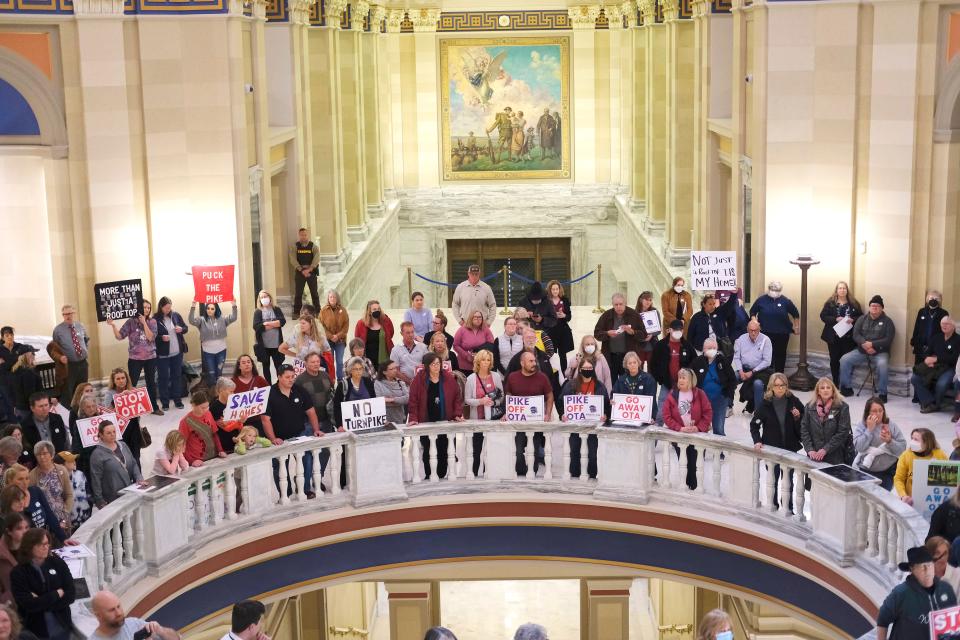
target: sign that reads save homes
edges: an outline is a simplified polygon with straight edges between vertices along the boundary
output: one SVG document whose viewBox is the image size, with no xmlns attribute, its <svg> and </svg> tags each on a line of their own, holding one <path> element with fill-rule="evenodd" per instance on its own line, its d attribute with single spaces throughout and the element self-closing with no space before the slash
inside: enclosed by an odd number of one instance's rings
<svg viewBox="0 0 960 640">
<path fill-rule="evenodd" d="M 225 265 L 223 266 L 193 266 L 192 270 L 195 292 L 194 301 L 205 304 L 212 303 L 221 303 L 234 300 L 233 290 L 234 276 L 234 265 Z"/>
<path fill-rule="evenodd" d="M 140 279 L 124 280 L 100 283 L 94 284 L 94 291 L 98 321 L 115 320 L 121 320 L 138 316 L 142 311 L 143 296 L 142 289 L 142 283 Z"/>
<path fill-rule="evenodd" d="M 723 289 L 737 289 L 737 259 L 736 252 L 730 251 L 691 251 L 691 278 L 690 283 L 692 291 L 699 291 Z"/>
<path fill-rule="evenodd" d="M 96 445 L 99 441 L 99 434 L 98 429 L 101 422 L 108 421 L 115 425 L 118 425 L 118 420 L 116 414 L 112 413 L 104 413 L 97 416 L 85 419 L 78 419 L 76 423 L 83 447 L 90 447 Z M 118 428 L 118 438 L 122 435 Z"/>
<path fill-rule="evenodd" d="M 243 392 L 230 394 L 223 415 L 224 421 L 238 421 L 242 422 L 251 417 L 265 413 L 269 399 L 270 387 L 260 387 Z"/>
<path fill-rule="evenodd" d="M 653 396 L 614 393 L 611 402 L 611 419 L 613 423 L 641 426 L 652 422 L 652 408 L 654 400 Z"/>
<path fill-rule="evenodd" d="M 544 396 L 514 396 L 508 395 L 506 398 L 506 412 L 505 416 L 507 421 L 521 421 L 542 422 L 544 419 Z"/>
<path fill-rule="evenodd" d="M 911 494 L 914 508 L 928 521 L 938 506 L 950 498 L 956 491 L 960 474 L 960 461 L 936 460 L 915 460 L 913 470 L 913 481 Z"/>
<path fill-rule="evenodd" d="M 603 398 L 598 395 L 568 395 L 564 397 L 564 413 L 565 421 L 570 422 L 595 422 L 600 420 L 603 416 Z"/>
<path fill-rule="evenodd" d="M 388 423 L 386 415 L 385 400 L 382 396 L 369 399 L 345 402 L 341 403 L 341 411 L 344 428 L 348 431 L 361 432 L 386 427 Z"/>
</svg>

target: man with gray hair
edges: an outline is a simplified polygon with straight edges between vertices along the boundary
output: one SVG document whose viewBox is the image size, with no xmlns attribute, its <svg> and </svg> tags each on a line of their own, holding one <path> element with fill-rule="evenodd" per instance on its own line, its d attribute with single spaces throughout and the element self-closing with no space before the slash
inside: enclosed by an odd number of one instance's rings
<svg viewBox="0 0 960 640">
<path fill-rule="evenodd" d="M 594 336 L 601 344 L 601 350 L 608 362 L 612 381 L 616 381 L 623 372 L 623 356 L 630 351 L 639 352 L 641 348 L 642 320 L 637 312 L 632 308 L 627 306 L 624 294 L 617 292 L 611 298 L 612 308 L 602 313 L 595 326 Z"/>
<path fill-rule="evenodd" d="M 541 625 L 533 623 L 526 623 L 517 628 L 514 636 L 514 640 L 549 640 L 546 629 Z"/>
<path fill-rule="evenodd" d="M 52 334 L 52 339 L 63 353 L 59 358 L 61 364 L 67 366 L 67 376 L 64 384 L 60 401 L 66 405 L 70 404 L 76 386 L 88 381 L 88 346 L 90 339 L 83 324 L 78 322 L 76 309 L 70 304 L 65 304 L 61 309 L 63 321 L 54 328 Z"/>
</svg>

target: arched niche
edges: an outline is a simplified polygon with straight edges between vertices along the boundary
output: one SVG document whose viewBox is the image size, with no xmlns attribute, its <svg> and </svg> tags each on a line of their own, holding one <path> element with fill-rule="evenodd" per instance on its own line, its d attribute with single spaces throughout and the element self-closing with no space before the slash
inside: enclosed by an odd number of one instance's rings
<svg viewBox="0 0 960 640">
<path fill-rule="evenodd" d="M 65 148 L 67 144 L 67 135 L 62 95 L 55 88 L 50 80 L 38 69 L 19 55 L 8 49 L 0 47 L 0 77 L 12 86 L 26 99 L 38 121 L 40 130 L 39 145 Z"/>
</svg>

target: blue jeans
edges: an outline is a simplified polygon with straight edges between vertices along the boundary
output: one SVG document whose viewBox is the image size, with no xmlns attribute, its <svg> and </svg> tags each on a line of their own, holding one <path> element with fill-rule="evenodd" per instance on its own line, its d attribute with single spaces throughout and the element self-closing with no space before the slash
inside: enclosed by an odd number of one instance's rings
<svg viewBox="0 0 960 640">
<path fill-rule="evenodd" d="M 304 491 L 307 492 L 313 491 L 313 480 L 312 476 L 313 470 L 313 457 L 312 452 L 307 451 L 303 457 L 304 481 Z M 321 450 L 319 454 L 320 466 L 320 476 L 322 478 L 330 456 L 330 449 L 326 448 Z M 313 436 L 312 427 L 308 421 L 304 427 L 303 436 Z M 318 446 L 322 446 L 322 440 L 318 442 Z"/>
<path fill-rule="evenodd" d="M 666 398 L 670 391 L 669 387 L 665 385 L 660 385 L 657 400 L 657 410 L 655 418 L 655 421 L 658 426 L 663 426 L 663 408 Z"/>
<path fill-rule="evenodd" d="M 182 367 L 183 355 L 179 353 L 172 356 L 157 358 L 158 382 L 158 395 L 163 408 L 167 409 L 171 400 L 176 403 L 180 403 L 184 394 L 182 382 Z"/>
<path fill-rule="evenodd" d="M 725 424 L 727 404 L 727 398 L 722 394 L 714 398 L 710 398 L 712 410 L 712 430 L 715 435 L 725 436 Z"/>
<path fill-rule="evenodd" d="M 858 349 L 845 354 L 840 360 L 840 382 L 841 388 L 852 389 L 852 371 L 854 367 L 865 364 L 872 360 L 876 376 L 877 393 L 886 396 L 888 387 L 888 369 L 889 353 L 879 353 L 869 356 Z"/>
<path fill-rule="evenodd" d="M 203 351 L 201 352 L 202 358 L 202 366 L 208 387 L 213 388 L 221 375 L 226 357 L 226 349 L 218 353 L 210 353 Z"/>
<path fill-rule="evenodd" d="M 342 341 L 332 342 L 330 344 L 333 354 L 336 372 L 336 378 L 339 380 L 344 377 L 343 364 L 343 358 L 345 350 L 345 343 Z"/>
<path fill-rule="evenodd" d="M 910 379 L 916 395 L 920 402 L 921 406 L 932 405 L 938 404 L 940 400 L 953 386 L 953 378 L 956 372 L 951 368 L 938 377 L 935 384 L 935 389 L 932 393 L 929 388 L 924 384 L 922 378 L 914 373 Z"/>
<path fill-rule="evenodd" d="M 157 402 L 157 381 L 156 377 L 157 367 L 157 358 L 146 360 L 138 360 L 128 359 L 128 371 L 130 375 L 130 383 L 131 387 L 137 387 L 141 373 L 145 373 L 146 387 L 149 398 L 155 409 L 159 408 Z"/>
</svg>

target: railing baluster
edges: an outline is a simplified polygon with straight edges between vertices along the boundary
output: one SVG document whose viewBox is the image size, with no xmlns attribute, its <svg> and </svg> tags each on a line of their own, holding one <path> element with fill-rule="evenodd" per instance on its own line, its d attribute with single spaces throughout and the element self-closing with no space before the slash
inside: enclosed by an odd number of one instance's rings
<svg viewBox="0 0 960 640">
<path fill-rule="evenodd" d="M 279 503 L 286 506 L 289 502 L 288 493 L 288 479 L 289 477 L 288 462 L 289 455 L 285 454 L 279 455 L 279 488 L 280 498 Z"/>
<path fill-rule="evenodd" d="M 438 462 L 439 458 L 438 451 L 437 434 L 431 434 L 428 436 L 429 440 L 429 455 L 431 470 L 430 481 L 435 483 L 439 481 Z"/>
<path fill-rule="evenodd" d="M 712 475 L 713 480 L 712 485 L 713 495 L 717 496 L 721 496 L 721 476 L 723 456 L 723 451 L 717 448 L 714 452 Z"/>
<path fill-rule="evenodd" d="M 407 456 L 409 461 L 411 472 L 411 484 L 420 484 L 422 477 L 422 452 L 418 436 L 407 437 L 409 445 L 406 449 Z"/>
<path fill-rule="evenodd" d="M 210 526 L 216 526 L 223 518 L 222 512 L 224 503 L 224 497 L 220 494 L 219 481 L 218 483 L 219 473 L 213 472 L 210 477 L 211 486 L 210 499 L 210 507 L 211 511 Z"/>
<path fill-rule="evenodd" d="M 867 548 L 868 544 L 866 532 L 867 526 L 868 501 L 866 497 L 861 497 L 858 501 L 857 505 L 856 530 L 856 538 L 858 541 L 858 547 L 861 551 Z"/>
<path fill-rule="evenodd" d="M 305 478 L 303 464 L 303 454 L 301 453 L 290 455 L 292 465 L 295 470 L 295 478 L 294 487 L 297 501 L 303 502 L 306 498 L 304 482 Z"/>
<path fill-rule="evenodd" d="M 133 526 L 134 512 L 132 511 L 124 515 L 122 522 L 121 532 L 122 536 L 123 556 L 122 564 L 127 567 L 133 566 L 134 555 L 133 534 Z"/>
<path fill-rule="evenodd" d="M 463 477 L 466 479 L 472 479 L 476 477 L 473 472 L 474 456 L 474 448 L 473 444 L 474 440 L 474 436 L 473 432 L 468 432 L 464 434 L 466 455 L 462 465 L 464 470 Z"/>
<path fill-rule="evenodd" d="M 794 518 L 799 522 L 806 522 L 806 517 L 804 512 L 806 497 L 806 487 L 807 473 L 798 468 L 794 479 L 794 491 L 795 495 L 794 502 Z"/>
<path fill-rule="evenodd" d="M 250 513 L 250 503 L 251 497 L 249 475 L 247 472 L 247 467 L 244 467 L 241 477 L 241 497 L 242 503 L 241 508 L 241 512 L 245 514 Z"/>
<path fill-rule="evenodd" d="M 896 517 L 891 513 L 888 517 L 888 534 L 886 560 L 886 564 L 891 568 L 897 567 L 898 559 L 897 551 L 900 531 Z"/>
<path fill-rule="evenodd" d="M 341 445 L 333 445 L 331 449 L 330 461 L 329 462 L 331 470 L 331 494 L 334 495 L 341 493 L 341 475 L 343 448 Z"/>
<path fill-rule="evenodd" d="M 789 509 L 791 508 L 792 488 L 791 482 L 792 472 L 792 468 L 785 465 L 780 465 L 781 473 L 779 481 L 779 516 L 786 518 L 789 516 Z"/>
<path fill-rule="evenodd" d="M 589 459 L 588 436 L 584 432 L 580 434 L 580 481 L 587 484 L 589 481 L 589 473 L 588 471 Z"/>
<path fill-rule="evenodd" d="M 312 476 L 311 474 L 312 489 L 314 493 L 318 498 L 323 496 L 321 466 L 321 453 L 325 447 L 319 445 L 308 452 L 312 460 Z"/>
<path fill-rule="evenodd" d="M 526 472 L 525 477 L 529 479 L 535 477 L 534 464 L 534 452 L 535 448 L 534 441 L 534 432 L 525 432 L 527 439 L 524 452 L 526 465 Z"/>
<path fill-rule="evenodd" d="M 111 528 L 112 556 L 112 569 L 113 573 L 119 575 L 122 573 L 123 561 L 123 550 L 121 528 L 120 521 L 116 521 Z"/>
<path fill-rule="evenodd" d="M 881 507 L 878 511 L 877 540 L 877 559 L 884 565 L 887 560 L 888 520 L 888 513 L 886 509 Z"/>
<path fill-rule="evenodd" d="M 458 475 L 456 461 L 456 447 L 457 433 L 451 433 L 448 437 L 448 443 L 446 456 L 447 460 L 447 471 L 445 479 L 449 481 L 455 481 L 458 479 Z"/>
<path fill-rule="evenodd" d="M 134 542 L 135 540 L 134 557 L 137 560 L 143 560 L 144 538 L 144 527 L 143 523 L 142 510 L 138 507 L 134 512 L 133 524 L 134 528 Z"/>
<path fill-rule="evenodd" d="M 544 462 L 545 466 L 544 479 L 549 480 L 553 478 L 552 465 L 552 440 L 553 432 L 545 432 L 545 451 Z"/>
<path fill-rule="evenodd" d="M 877 518 L 876 507 L 873 502 L 868 502 L 867 527 L 867 556 L 874 557 L 877 553 L 878 549 L 877 544 Z"/>
<path fill-rule="evenodd" d="M 111 530 L 107 529 L 99 538 L 98 546 L 100 547 L 100 553 L 98 553 L 98 571 L 100 575 L 100 582 L 101 586 L 112 582 L 112 577 L 113 555 L 112 544 L 110 540 Z"/>
<path fill-rule="evenodd" d="M 195 519 L 195 531 L 201 531 L 204 527 L 204 509 L 203 507 L 205 499 L 203 491 L 203 480 L 200 478 L 196 478 L 195 483 L 196 489 L 194 507 Z"/>
<path fill-rule="evenodd" d="M 698 446 L 694 448 L 697 451 L 696 472 L 697 485 L 696 492 L 701 494 L 705 493 L 705 469 L 707 448 Z"/>
<path fill-rule="evenodd" d="M 770 512 L 776 512 L 777 492 L 776 494 L 777 483 L 776 470 L 778 466 L 771 462 L 766 463 L 766 507 Z"/>
<path fill-rule="evenodd" d="M 679 478 L 678 483 L 676 486 L 682 490 L 690 488 L 686 485 L 686 481 L 688 470 L 688 464 L 685 445 L 681 443 L 678 443 L 677 457 L 679 466 Z"/>
<path fill-rule="evenodd" d="M 225 509 L 224 518 L 229 521 L 236 519 L 236 477 L 237 471 L 234 469 L 230 469 L 225 472 Z"/>
<path fill-rule="evenodd" d="M 663 488 L 668 489 L 672 488 L 672 467 L 673 453 L 671 443 L 665 440 L 663 443 L 661 458 L 661 467 L 659 471 L 659 475 L 658 484 Z"/>
<path fill-rule="evenodd" d="M 751 500 L 755 509 L 761 509 L 760 488 L 760 470 L 761 464 L 759 458 L 754 457 L 752 464 L 752 489 Z"/>
<path fill-rule="evenodd" d="M 563 479 L 568 482 L 572 476 L 570 471 L 571 465 L 571 455 L 570 436 L 568 435 L 563 438 L 562 448 L 563 464 Z"/>
</svg>

